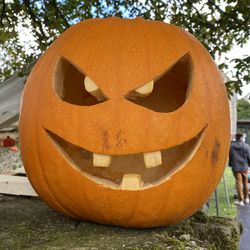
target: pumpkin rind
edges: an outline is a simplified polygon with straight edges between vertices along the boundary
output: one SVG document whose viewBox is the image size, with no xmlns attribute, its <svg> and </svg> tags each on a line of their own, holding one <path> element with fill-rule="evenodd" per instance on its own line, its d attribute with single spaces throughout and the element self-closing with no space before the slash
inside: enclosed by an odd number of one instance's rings
<svg viewBox="0 0 250 250">
<path fill-rule="evenodd" d="M 201 44 L 187 32 L 175 26 L 156 21 L 146 21 L 141 19 L 127 20 L 115 18 L 88 20 L 73 26 L 59 37 L 39 60 L 28 79 L 25 88 L 20 120 L 20 136 L 23 160 L 27 174 L 34 188 L 41 198 L 58 211 L 72 217 L 102 223 L 119 225 L 127 227 L 153 227 L 173 224 L 191 215 L 205 203 L 220 180 L 226 163 L 229 145 L 229 113 L 227 96 L 221 75 L 211 57 Z M 136 190 L 122 190 L 95 182 L 74 166 L 53 142 L 47 132 L 52 132 L 66 141 L 94 153 L 108 155 L 129 155 L 162 150 L 180 145 L 196 137 L 204 128 L 204 134 L 201 144 L 187 164 L 165 180 L 149 187 Z M 186 54 L 190 56 L 192 64 L 189 94 L 184 104 L 172 112 L 156 112 L 125 99 L 129 92 L 154 79 L 170 68 L 176 62 Z M 65 59 L 84 75 L 90 77 L 100 88 L 107 98 L 104 102 L 91 106 L 81 106 L 61 100 L 55 92 L 55 70 L 61 58 Z"/>
</svg>

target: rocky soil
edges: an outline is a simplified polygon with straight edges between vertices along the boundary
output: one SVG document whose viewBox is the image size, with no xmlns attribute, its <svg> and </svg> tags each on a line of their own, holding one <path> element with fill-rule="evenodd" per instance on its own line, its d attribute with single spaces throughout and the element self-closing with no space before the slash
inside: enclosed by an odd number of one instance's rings
<svg viewBox="0 0 250 250">
<path fill-rule="evenodd" d="M 87 250 L 102 249 L 114 250 L 118 249 L 128 249 L 132 250 L 149 249 L 157 250 L 164 249 L 184 250 L 193 249 L 207 250 L 216 249 L 231 250 L 238 249 L 239 243 L 239 239 L 242 228 L 238 221 L 230 219 L 214 217 L 208 217 L 204 213 L 200 212 L 179 224 L 172 226 L 162 228 L 148 229 L 127 229 L 114 226 L 107 226 L 84 221 L 73 220 L 65 217 L 59 214 L 50 208 L 38 198 L 30 198 L 0 195 L 0 249 L 83 249 Z"/>
</svg>

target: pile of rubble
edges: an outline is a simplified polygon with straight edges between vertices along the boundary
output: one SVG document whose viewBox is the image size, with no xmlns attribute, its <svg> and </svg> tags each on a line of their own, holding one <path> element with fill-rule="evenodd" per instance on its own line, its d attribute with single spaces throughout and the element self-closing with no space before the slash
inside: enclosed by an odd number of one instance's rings
<svg viewBox="0 0 250 250">
<path fill-rule="evenodd" d="M 22 167 L 23 167 L 20 150 L 14 150 L 10 148 L 6 147 L 0 147 L 0 174 L 7 174 L 11 173 L 16 169 Z"/>
</svg>

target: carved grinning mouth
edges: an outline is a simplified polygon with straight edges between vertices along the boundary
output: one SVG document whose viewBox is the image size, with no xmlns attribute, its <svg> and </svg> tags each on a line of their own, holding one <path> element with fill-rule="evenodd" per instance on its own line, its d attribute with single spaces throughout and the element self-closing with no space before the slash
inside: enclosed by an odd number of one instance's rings
<svg viewBox="0 0 250 250">
<path fill-rule="evenodd" d="M 93 181 L 97 183 L 114 189 L 133 190 L 137 190 L 151 187 L 159 184 L 164 181 L 168 180 L 172 176 L 184 167 L 193 157 L 199 148 L 205 133 L 206 125 L 195 137 L 188 141 L 176 146 L 151 153 L 154 157 L 159 158 L 155 154 L 161 155 L 161 161 L 157 166 L 153 164 L 150 168 L 145 160 L 145 153 L 132 154 L 126 155 L 113 155 L 109 156 L 110 161 L 109 166 L 96 166 L 99 158 L 96 159 L 96 154 L 71 143 L 68 142 L 62 138 L 48 130 L 45 130 L 57 149 L 70 164 L 84 175 L 91 179 Z"/>
</svg>

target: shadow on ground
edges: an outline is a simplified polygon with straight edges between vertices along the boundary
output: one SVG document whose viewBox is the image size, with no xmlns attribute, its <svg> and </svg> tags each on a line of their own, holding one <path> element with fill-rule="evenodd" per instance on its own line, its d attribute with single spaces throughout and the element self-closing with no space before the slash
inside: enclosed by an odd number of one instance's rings
<svg viewBox="0 0 250 250">
<path fill-rule="evenodd" d="M 163 228 L 138 230 L 134 229 L 128 229 L 112 226 L 106 226 L 84 221 L 81 222 L 67 218 L 54 211 L 50 208 L 38 198 L 29 198 L 0 195 L 0 249 L 111 249 L 129 249 L 133 250 L 146 249 L 224 249 L 238 249 L 240 233 L 242 229 L 238 221 L 229 219 L 214 217 L 208 217 L 200 211 L 190 218 L 177 225 Z"/>
</svg>

